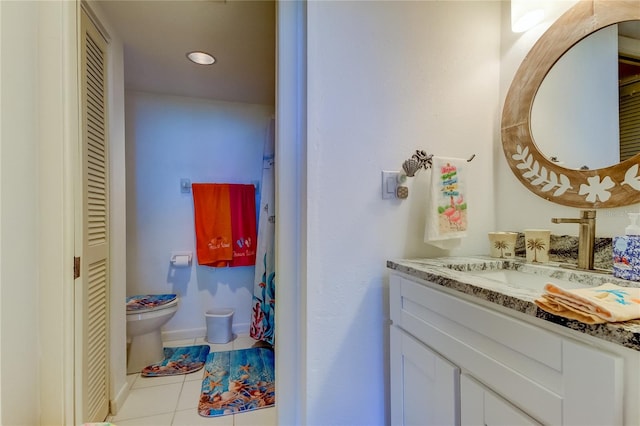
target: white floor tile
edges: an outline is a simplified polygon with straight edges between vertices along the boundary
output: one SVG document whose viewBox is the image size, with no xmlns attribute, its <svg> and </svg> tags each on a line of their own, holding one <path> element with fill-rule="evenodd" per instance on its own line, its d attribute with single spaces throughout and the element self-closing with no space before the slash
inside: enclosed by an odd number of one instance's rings
<svg viewBox="0 0 640 426">
<path fill-rule="evenodd" d="M 136 379 L 131 389 L 136 389 L 153 386 L 159 386 L 176 383 L 182 383 L 184 380 L 184 375 L 161 376 L 159 377 L 145 377 L 140 375 Z"/>
<path fill-rule="evenodd" d="M 171 426 L 174 415 L 172 412 L 167 414 L 158 415 L 156 416 L 144 417 L 126 420 L 122 420 L 118 421 L 117 426 Z"/>
<path fill-rule="evenodd" d="M 240 414 L 215 417 L 203 417 L 198 414 L 197 407 L 201 391 L 204 368 L 192 374 L 149 378 L 134 374 L 127 375 L 127 382 L 130 387 L 130 392 L 118 415 L 108 419 L 119 426 L 145 426 L 149 425 L 166 426 L 197 426 L 201 425 L 216 426 L 273 426 L 277 424 L 276 407 L 262 409 Z M 184 340 L 164 342 L 165 347 L 174 347 L 204 344 L 208 344 L 213 352 L 218 351 L 228 351 L 236 349 L 249 349 L 257 342 L 247 335 L 239 335 L 227 344 L 209 344 L 204 337 Z"/>
<path fill-rule="evenodd" d="M 216 417 L 203 417 L 198 414 L 197 410 L 193 409 L 186 410 L 180 410 L 175 412 L 173 423 L 174 426 L 234 426 L 234 416 L 232 415 Z"/>
<path fill-rule="evenodd" d="M 256 342 L 256 340 L 248 336 L 238 336 L 233 342 L 233 348 L 234 350 L 245 349 L 251 348 Z"/>
<path fill-rule="evenodd" d="M 225 344 L 218 344 L 208 343 L 204 337 L 199 337 L 201 338 L 196 338 L 196 343 L 194 343 L 198 345 L 203 344 L 207 344 L 211 347 L 211 352 L 228 351 L 233 350 L 233 340 Z"/>
<path fill-rule="evenodd" d="M 187 374 L 184 375 L 185 381 L 192 381 L 197 380 L 201 381 L 203 379 L 204 375 L 204 366 L 203 368 L 195 372 Z"/>
<path fill-rule="evenodd" d="M 276 407 L 268 407 L 270 408 L 265 408 L 234 415 L 234 426 L 276 426 L 277 424 Z"/>
<path fill-rule="evenodd" d="M 151 416 L 168 413 L 175 411 L 182 386 L 180 383 L 142 388 L 131 390 L 127 399 L 117 415 L 112 420 L 117 423 L 120 420 Z"/>
<path fill-rule="evenodd" d="M 197 408 L 201 392 L 202 386 L 202 381 L 188 381 L 183 384 L 182 390 L 179 399 L 178 398 L 177 410 L 187 409 L 191 408 L 195 410 Z"/>
</svg>

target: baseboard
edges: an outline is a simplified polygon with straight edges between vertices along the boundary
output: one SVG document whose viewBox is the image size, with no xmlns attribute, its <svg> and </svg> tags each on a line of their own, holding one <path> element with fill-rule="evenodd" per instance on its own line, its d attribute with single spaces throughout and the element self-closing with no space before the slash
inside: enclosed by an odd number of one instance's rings
<svg viewBox="0 0 640 426">
<path fill-rule="evenodd" d="M 129 394 L 130 385 L 126 380 L 121 388 L 116 394 L 115 398 L 111 399 L 109 403 L 110 405 L 110 416 L 116 416 L 119 410 L 122 406 L 127 398 Z"/>
<path fill-rule="evenodd" d="M 172 330 L 162 331 L 162 341 L 168 341 L 185 340 L 195 338 L 205 337 L 207 335 L 207 331 L 206 327 L 200 327 L 196 328 L 177 330 Z M 248 335 L 250 328 L 250 323 L 236 324 L 234 323 L 232 326 L 232 332 L 237 335 Z"/>
<path fill-rule="evenodd" d="M 162 339 L 164 342 L 169 341 L 184 340 L 206 336 L 206 327 L 200 327 L 191 329 L 174 330 L 162 331 Z"/>
<path fill-rule="evenodd" d="M 250 328 L 250 324 L 249 323 L 245 323 L 243 324 L 233 324 L 232 327 L 232 332 L 237 335 L 249 335 Z"/>
</svg>

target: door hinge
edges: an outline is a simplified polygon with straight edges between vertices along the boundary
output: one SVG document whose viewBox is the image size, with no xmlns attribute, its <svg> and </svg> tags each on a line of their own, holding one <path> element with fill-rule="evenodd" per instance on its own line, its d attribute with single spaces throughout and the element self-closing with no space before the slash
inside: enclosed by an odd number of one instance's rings
<svg viewBox="0 0 640 426">
<path fill-rule="evenodd" d="M 80 257 L 74 257 L 74 279 L 76 279 L 80 277 Z"/>
</svg>

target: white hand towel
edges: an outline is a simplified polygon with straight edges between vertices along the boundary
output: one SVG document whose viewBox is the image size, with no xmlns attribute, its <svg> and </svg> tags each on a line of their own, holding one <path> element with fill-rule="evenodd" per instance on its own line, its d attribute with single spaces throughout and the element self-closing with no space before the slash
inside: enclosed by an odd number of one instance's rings
<svg viewBox="0 0 640 426">
<path fill-rule="evenodd" d="M 432 156 L 432 162 L 428 198 L 424 239 L 425 243 L 444 249 L 451 249 L 460 245 L 462 237 L 467 236 L 468 215 L 465 186 L 465 169 L 467 161 L 463 159 Z"/>
</svg>

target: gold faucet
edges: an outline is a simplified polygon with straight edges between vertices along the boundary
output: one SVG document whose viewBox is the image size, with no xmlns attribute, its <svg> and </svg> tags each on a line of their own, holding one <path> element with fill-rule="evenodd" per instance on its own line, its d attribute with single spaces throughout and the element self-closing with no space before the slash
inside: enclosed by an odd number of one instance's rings
<svg viewBox="0 0 640 426">
<path fill-rule="evenodd" d="M 581 210 L 580 214 L 580 218 L 552 218 L 551 223 L 575 223 L 579 224 L 578 262 L 577 266 L 579 269 L 594 270 L 594 255 L 595 233 L 595 226 L 596 210 Z"/>
</svg>

